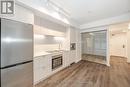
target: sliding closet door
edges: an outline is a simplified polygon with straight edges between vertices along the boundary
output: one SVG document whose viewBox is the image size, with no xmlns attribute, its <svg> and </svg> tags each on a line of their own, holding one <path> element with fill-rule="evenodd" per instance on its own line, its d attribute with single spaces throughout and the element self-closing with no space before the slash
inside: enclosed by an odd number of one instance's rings
<svg viewBox="0 0 130 87">
<path fill-rule="evenodd" d="M 107 45 L 106 40 L 106 31 L 102 31 L 98 32 L 94 32 L 94 53 L 92 54 L 97 55 L 106 56 L 106 43 Z"/>
<path fill-rule="evenodd" d="M 90 54 L 95 55 L 106 56 L 106 43 L 107 45 L 106 40 L 106 34 L 107 36 L 106 31 L 98 31 L 96 32 L 87 32 L 82 34 L 82 54 Z"/>
<path fill-rule="evenodd" d="M 92 35 L 89 33 L 85 33 L 83 34 L 82 35 L 82 54 L 93 54 L 94 50 L 94 39 L 93 35 Z"/>
</svg>

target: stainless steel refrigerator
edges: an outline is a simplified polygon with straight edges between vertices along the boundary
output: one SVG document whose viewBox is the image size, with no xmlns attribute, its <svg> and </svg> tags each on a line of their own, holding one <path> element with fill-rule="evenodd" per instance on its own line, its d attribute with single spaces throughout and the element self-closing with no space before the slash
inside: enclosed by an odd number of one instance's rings
<svg viewBox="0 0 130 87">
<path fill-rule="evenodd" d="M 2 18 L 0 19 L 1 37 L 1 87 L 33 87 L 33 26 L 30 24 L 28 24 L 20 22 L 7 19 Z"/>
</svg>

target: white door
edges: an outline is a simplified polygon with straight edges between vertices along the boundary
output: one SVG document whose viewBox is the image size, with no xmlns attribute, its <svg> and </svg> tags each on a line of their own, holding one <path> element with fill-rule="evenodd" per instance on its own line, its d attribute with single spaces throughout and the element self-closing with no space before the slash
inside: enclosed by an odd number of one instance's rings
<svg viewBox="0 0 130 87">
<path fill-rule="evenodd" d="M 124 33 L 120 33 L 122 34 L 116 34 L 113 36 L 111 36 L 110 41 L 110 51 L 111 55 L 116 56 L 126 57 L 126 34 Z"/>
</svg>

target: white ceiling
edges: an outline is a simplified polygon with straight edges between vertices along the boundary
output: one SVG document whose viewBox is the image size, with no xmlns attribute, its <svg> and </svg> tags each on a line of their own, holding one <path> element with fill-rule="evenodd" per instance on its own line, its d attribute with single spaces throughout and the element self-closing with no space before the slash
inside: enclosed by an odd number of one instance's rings
<svg viewBox="0 0 130 87">
<path fill-rule="evenodd" d="M 98 20 L 107 18 L 117 16 L 130 12 L 130 0 L 51 0 L 52 2 L 56 4 L 60 7 L 66 11 L 70 14 L 70 18 L 75 21 L 77 21 L 75 22 L 81 25 L 89 22 L 96 21 Z"/>
</svg>

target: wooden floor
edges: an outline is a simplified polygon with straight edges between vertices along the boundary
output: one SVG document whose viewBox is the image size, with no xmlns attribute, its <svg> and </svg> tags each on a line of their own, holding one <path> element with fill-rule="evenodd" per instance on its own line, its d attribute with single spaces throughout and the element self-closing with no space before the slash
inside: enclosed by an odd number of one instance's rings
<svg viewBox="0 0 130 87">
<path fill-rule="evenodd" d="M 128 64 L 126 63 L 126 59 L 124 58 L 112 57 L 110 62 L 111 66 L 109 67 L 96 63 L 85 61 L 80 61 L 80 62 L 69 67 L 57 73 L 44 81 L 39 83 L 36 87 L 130 87 L 130 64 Z"/>
<path fill-rule="evenodd" d="M 85 60 L 94 62 L 102 64 L 106 64 L 106 56 L 102 56 L 89 54 L 82 54 L 82 60 Z"/>
</svg>

